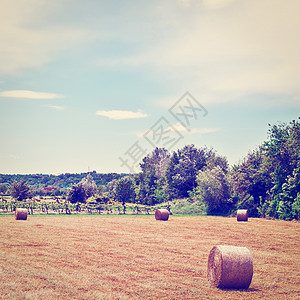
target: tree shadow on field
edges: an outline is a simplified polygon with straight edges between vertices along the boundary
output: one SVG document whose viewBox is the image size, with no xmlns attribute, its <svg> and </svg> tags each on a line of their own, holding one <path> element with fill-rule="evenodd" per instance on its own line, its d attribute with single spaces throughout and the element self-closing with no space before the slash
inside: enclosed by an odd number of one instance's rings
<svg viewBox="0 0 300 300">
<path fill-rule="evenodd" d="M 262 290 L 254 288 L 250 288 L 246 290 L 242 290 L 245 292 L 262 292 Z"/>
<path fill-rule="evenodd" d="M 237 291 L 245 293 L 258 292 L 262 292 L 262 290 L 254 288 L 242 289 L 237 289 L 231 288 L 233 289 L 227 288 L 220 288 L 221 290 L 226 291 Z"/>
</svg>

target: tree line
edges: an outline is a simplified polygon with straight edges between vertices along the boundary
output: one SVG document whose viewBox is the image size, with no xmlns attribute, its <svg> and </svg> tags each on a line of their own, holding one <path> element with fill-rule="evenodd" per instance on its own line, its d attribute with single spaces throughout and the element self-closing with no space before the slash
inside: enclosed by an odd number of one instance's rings
<svg viewBox="0 0 300 300">
<path fill-rule="evenodd" d="M 157 148 L 150 154 L 145 157 L 140 165 L 141 172 L 133 176 L 128 176 L 118 180 L 117 185 L 124 186 L 127 195 L 124 199 L 118 192 L 116 197 L 121 200 L 131 199 L 137 203 L 151 205 L 180 198 L 187 199 L 191 202 L 199 202 L 203 204 L 207 213 L 217 215 L 228 215 L 240 208 L 247 208 L 251 217 L 266 217 L 283 219 L 287 220 L 300 219 L 300 122 L 294 120 L 288 123 L 269 124 L 268 137 L 258 148 L 248 153 L 244 160 L 230 167 L 226 157 L 219 155 L 214 149 L 205 147 L 197 148 L 193 145 L 188 145 L 172 153 L 162 148 Z"/>
<path fill-rule="evenodd" d="M 178 199 L 184 199 L 191 203 L 200 203 L 207 214 L 222 215 L 228 215 L 240 208 L 247 208 L 251 217 L 269 217 L 289 220 L 294 219 L 300 220 L 300 125 L 298 121 L 293 121 L 289 123 L 280 123 L 273 126 L 269 124 L 268 139 L 256 149 L 248 153 L 244 160 L 230 167 L 226 157 L 220 155 L 212 148 L 198 148 L 193 145 L 188 145 L 171 153 L 163 148 L 157 148 L 144 158 L 140 164 L 141 172 L 130 175 L 124 175 L 113 179 L 105 185 L 97 184 L 94 178 L 94 173 L 88 174 L 78 182 L 72 184 L 66 195 L 66 200 L 72 203 L 107 203 L 111 201 L 118 201 L 122 203 L 125 213 L 126 203 L 133 203 L 150 206 Z M 11 195 L 13 189 L 19 184 L 15 180 L 11 187 Z M 22 186 L 27 185 L 23 180 Z"/>
<path fill-rule="evenodd" d="M 67 189 L 72 187 L 72 185 L 78 183 L 86 178 L 88 174 L 92 177 L 97 186 L 105 185 L 113 180 L 116 180 L 128 174 L 108 173 L 98 173 L 95 171 L 91 172 L 81 173 L 74 174 L 68 173 L 58 175 L 36 174 L 28 174 L 24 175 L 18 174 L 0 174 L 0 194 L 4 194 L 9 193 L 9 189 L 13 182 L 19 182 L 24 181 L 31 189 L 31 196 L 61 196 L 66 195 Z"/>
</svg>

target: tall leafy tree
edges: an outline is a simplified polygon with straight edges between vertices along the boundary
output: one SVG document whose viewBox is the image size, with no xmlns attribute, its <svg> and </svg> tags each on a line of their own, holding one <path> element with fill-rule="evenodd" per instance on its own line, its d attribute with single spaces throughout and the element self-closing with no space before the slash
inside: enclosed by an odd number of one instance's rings
<svg viewBox="0 0 300 300">
<path fill-rule="evenodd" d="M 6 184 L 2 183 L 0 185 L 0 195 L 4 195 L 7 191 L 8 189 Z"/>
<path fill-rule="evenodd" d="M 94 196 L 96 194 L 97 190 L 97 186 L 93 178 L 89 173 L 81 182 L 82 185 L 84 189 L 86 197 L 88 198 Z"/>
<path fill-rule="evenodd" d="M 21 182 L 14 181 L 10 189 L 10 194 L 12 197 L 18 201 L 22 201 L 30 197 L 30 189 L 28 185 L 24 181 L 24 180 L 19 181 Z"/>
<path fill-rule="evenodd" d="M 130 176 L 125 176 L 127 177 L 123 177 L 116 182 L 115 191 L 115 199 L 121 202 L 124 208 L 124 212 L 125 212 L 125 208 L 126 202 L 134 202 L 136 194 L 135 193 L 135 183 L 132 177 Z"/>
<path fill-rule="evenodd" d="M 166 181 L 164 177 L 167 169 L 168 164 L 170 160 L 170 154 L 166 149 L 162 148 L 156 148 L 150 154 L 145 157 L 140 165 L 142 172 L 136 176 L 136 182 L 138 183 L 137 196 L 138 201 L 143 204 L 154 205 L 164 201 L 166 197 L 164 190 Z"/>
<path fill-rule="evenodd" d="M 210 170 L 218 166 L 221 168 L 224 173 L 227 173 L 229 165 L 226 157 L 224 156 L 218 155 L 216 151 L 212 148 L 206 150 L 206 165 L 205 169 L 210 169 Z"/>
<path fill-rule="evenodd" d="M 115 191 L 117 180 L 118 179 L 112 179 L 114 180 L 110 181 L 107 185 L 102 188 L 103 189 L 103 193 L 107 194 L 107 196 L 111 198 L 115 198 Z"/>
<path fill-rule="evenodd" d="M 288 124 L 282 123 L 276 125 L 270 126 L 269 133 L 269 140 L 265 142 L 263 146 L 266 154 L 272 167 L 272 175 L 275 185 L 273 191 L 275 193 L 281 192 L 283 183 L 285 183 L 287 176 L 291 176 L 295 168 L 299 167 L 300 147 L 300 122 L 293 121 Z"/>
<path fill-rule="evenodd" d="M 299 179 L 300 175 L 300 125 L 298 121 L 293 121 L 288 124 L 281 123 L 271 126 L 268 133 L 268 138 L 259 149 L 248 154 L 247 158 L 238 166 L 235 166 L 233 170 L 234 186 L 235 192 L 239 195 L 240 199 L 239 205 L 248 208 L 253 216 L 268 216 L 285 219 L 299 218 L 299 213 L 300 207 L 298 203 L 299 199 L 300 191 Z"/>
<path fill-rule="evenodd" d="M 298 182 L 300 166 L 300 122 L 294 120 L 288 124 L 283 123 L 271 126 L 269 130 L 269 139 L 263 145 L 271 167 L 270 172 L 272 178 L 273 186 L 270 191 L 272 202 L 270 203 L 269 212 L 271 216 L 278 217 L 285 219 L 299 218 L 298 209 L 298 204 L 300 192 L 300 186 Z"/>
<path fill-rule="evenodd" d="M 197 183 L 198 185 L 194 191 L 199 198 L 199 200 L 205 203 L 207 207 L 207 212 L 211 214 L 228 213 L 234 206 L 235 202 L 233 198 L 233 194 L 230 175 L 226 174 L 219 165 L 210 170 L 200 171 L 197 177 Z"/>
<path fill-rule="evenodd" d="M 205 149 L 199 149 L 192 145 L 188 145 L 183 148 L 178 150 L 172 154 L 168 167 L 166 171 L 166 177 L 168 184 L 168 188 L 171 198 L 180 198 L 189 197 L 188 192 L 193 190 L 196 186 L 196 178 L 199 171 L 203 169 L 206 165 L 207 154 Z"/>
<path fill-rule="evenodd" d="M 86 196 L 84 187 L 82 183 L 77 183 L 79 184 L 73 184 L 69 191 L 67 196 L 67 200 L 71 202 L 71 203 L 75 203 L 79 202 L 84 203 L 86 199 Z"/>
<path fill-rule="evenodd" d="M 153 174 L 156 178 L 160 178 L 165 175 L 169 161 L 170 161 L 170 155 L 168 151 L 164 148 L 158 148 L 156 147 L 152 152 L 152 153 L 146 156 L 143 160 L 140 166 L 142 170 L 143 174 L 153 173 Z"/>
<path fill-rule="evenodd" d="M 294 219 L 300 219 L 300 168 L 296 168 L 298 169 L 294 169 L 292 177 L 288 175 L 286 182 L 282 186 L 282 191 L 279 195 L 280 200 L 278 204 L 277 214 L 280 219 L 285 219 L 289 220 Z"/>
<path fill-rule="evenodd" d="M 240 205 L 250 210 L 252 216 L 258 216 L 258 211 L 257 209 L 259 205 L 263 205 L 267 198 L 268 192 L 272 185 L 271 177 L 269 171 L 269 166 L 265 155 L 261 147 L 254 151 L 248 153 L 246 158 L 233 172 L 233 187 L 236 193 L 240 198 Z"/>
</svg>

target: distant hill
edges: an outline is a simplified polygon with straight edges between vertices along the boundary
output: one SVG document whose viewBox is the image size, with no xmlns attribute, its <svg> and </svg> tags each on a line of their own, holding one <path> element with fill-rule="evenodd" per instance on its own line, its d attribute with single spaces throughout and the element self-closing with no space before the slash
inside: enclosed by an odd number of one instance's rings
<svg viewBox="0 0 300 300">
<path fill-rule="evenodd" d="M 16 174 L 12 175 L 8 174 L 0 174 L 0 183 L 10 185 L 15 181 L 19 181 L 24 180 L 28 185 L 33 186 L 46 187 L 53 186 L 59 188 L 66 188 L 71 187 L 72 184 L 80 182 L 84 178 L 89 174 L 92 176 L 97 186 L 104 185 L 111 181 L 115 179 L 117 180 L 122 177 L 128 175 L 123 173 L 122 174 L 114 173 L 98 173 L 94 170 L 93 172 L 79 173 L 72 174 L 68 173 L 57 175 L 35 174 L 28 174 L 24 175 Z"/>
</svg>

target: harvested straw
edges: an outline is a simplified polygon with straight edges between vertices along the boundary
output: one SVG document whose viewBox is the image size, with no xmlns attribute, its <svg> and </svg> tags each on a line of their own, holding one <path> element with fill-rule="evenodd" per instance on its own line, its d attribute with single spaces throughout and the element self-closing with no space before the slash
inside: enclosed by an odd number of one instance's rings
<svg viewBox="0 0 300 300">
<path fill-rule="evenodd" d="M 27 209 L 25 208 L 16 208 L 15 213 L 15 219 L 18 220 L 27 220 Z"/>
<path fill-rule="evenodd" d="M 248 221 L 248 210 L 246 209 L 241 209 L 237 210 L 237 221 Z"/>
<path fill-rule="evenodd" d="M 211 286 L 219 288 L 240 289 L 247 289 L 250 285 L 252 279 L 253 273 L 253 262 L 252 257 L 249 250 L 245 247 L 228 246 L 224 245 L 220 245 L 212 248 L 209 255 L 208 262 L 207 277 L 209 282 Z"/>
<path fill-rule="evenodd" d="M 158 220 L 167 221 L 169 217 L 169 211 L 166 209 L 159 209 L 155 211 L 155 219 Z"/>
</svg>

